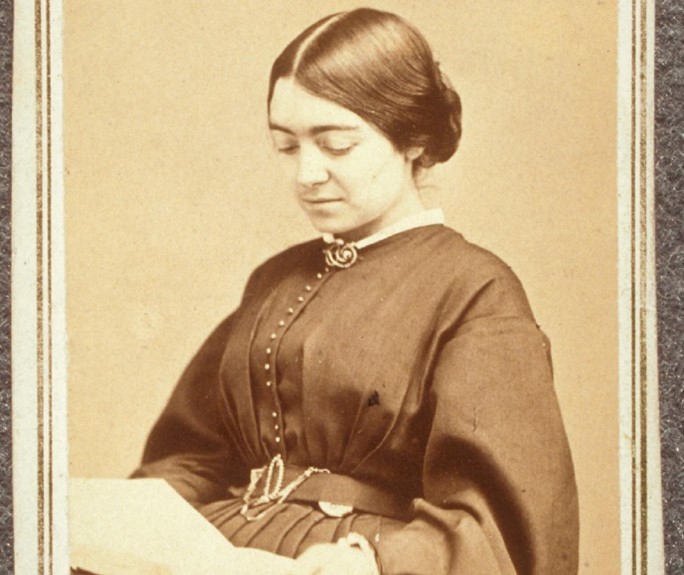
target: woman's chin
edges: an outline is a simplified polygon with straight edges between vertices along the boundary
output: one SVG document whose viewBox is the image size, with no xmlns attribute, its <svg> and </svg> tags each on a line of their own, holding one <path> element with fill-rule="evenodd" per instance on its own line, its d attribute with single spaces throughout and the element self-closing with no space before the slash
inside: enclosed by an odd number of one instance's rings
<svg viewBox="0 0 684 575">
<path fill-rule="evenodd" d="M 322 234 L 330 234 L 338 236 L 346 235 L 353 232 L 359 226 L 342 222 L 336 222 L 328 220 L 330 219 L 310 217 L 310 222 L 317 231 Z"/>
</svg>

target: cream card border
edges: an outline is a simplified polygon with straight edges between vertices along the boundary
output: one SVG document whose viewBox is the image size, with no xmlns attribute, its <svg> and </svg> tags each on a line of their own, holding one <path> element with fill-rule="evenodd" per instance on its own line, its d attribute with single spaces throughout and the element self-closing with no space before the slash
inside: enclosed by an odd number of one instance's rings
<svg viewBox="0 0 684 575">
<path fill-rule="evenodd" d="M 15 3 L 12 205 L 13 236 L 12 285 L 12 374 L 14 519 L 15 523 L 15 574 L 39 574 L 68 573 L 67 532 L 66 350 L 63 229 L 64 207 L 62 144 L 61 1 L 37 0 Z M 622 574 L 663 574 L 663 564 L 659 445 L 655 296 L 653 137 L 654 4 L 646 1 L 620 0 L 618 97 L 619 285 L 620 367 L 620 420 L 622 555 Z"/>
</svg>

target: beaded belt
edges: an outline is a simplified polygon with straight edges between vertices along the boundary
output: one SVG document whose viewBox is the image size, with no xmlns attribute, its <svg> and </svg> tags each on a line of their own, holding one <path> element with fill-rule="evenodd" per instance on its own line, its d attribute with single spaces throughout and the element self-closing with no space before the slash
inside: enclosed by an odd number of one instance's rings
<svg viewBox="0 0 684 575">
<path fill-rule="evenodd" d="M 311 467 L 305 469 L 285 464 L 280 455 L 276 455 L 267 466 L 251 470 L 249 485 L 242 492 L 243 503 L 241 514 L 248 520 L 253 521 L 261 518 L 277 505 L 287 500 L 314 503 L 327 515 L 339 517 L 356 510 L 404 520 L 408 519 L 412 497 L 394 493 L 385 488 L 345 475 L 332 473 L 327 469 Z M 260 487 L 261 495 L 254 497 Z"/>
</svg>

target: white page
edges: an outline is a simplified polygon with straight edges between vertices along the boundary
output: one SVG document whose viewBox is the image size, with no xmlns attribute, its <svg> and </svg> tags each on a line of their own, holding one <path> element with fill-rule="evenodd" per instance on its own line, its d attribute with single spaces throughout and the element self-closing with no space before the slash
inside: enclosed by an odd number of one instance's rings
<svg viewBox="0 0 684 575">
<path fill-rule="evenodd" d="M 198 512 L 182 498 L 163 479 L 71 479 L 69 486 L 69 532 L 71 565 L 102 575 L 159 575 L 184 574 L 277 575 L 287 572 L 292 560 L 259 550 L 236 548 Z"/>
</svg>

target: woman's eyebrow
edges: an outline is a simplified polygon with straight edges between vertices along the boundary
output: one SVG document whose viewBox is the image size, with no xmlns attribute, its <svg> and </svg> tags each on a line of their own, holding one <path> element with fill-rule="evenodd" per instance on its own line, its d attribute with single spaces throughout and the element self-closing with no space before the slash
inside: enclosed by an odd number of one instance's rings
<svg viewBox="0 0 684 575">
<path fill-rule="evenodd" d="M 328 131 L 358 131 L 359 126 L 340 124 L 329 124 L 325 125 L 314 126 L 306 130 L 307 135 L 315 136 Z M 273 122 L 269 122 L 269 128 L 272 130 L 281 131 L 293 135 L 296 133 L 291 129 Z"/>
</svg>

